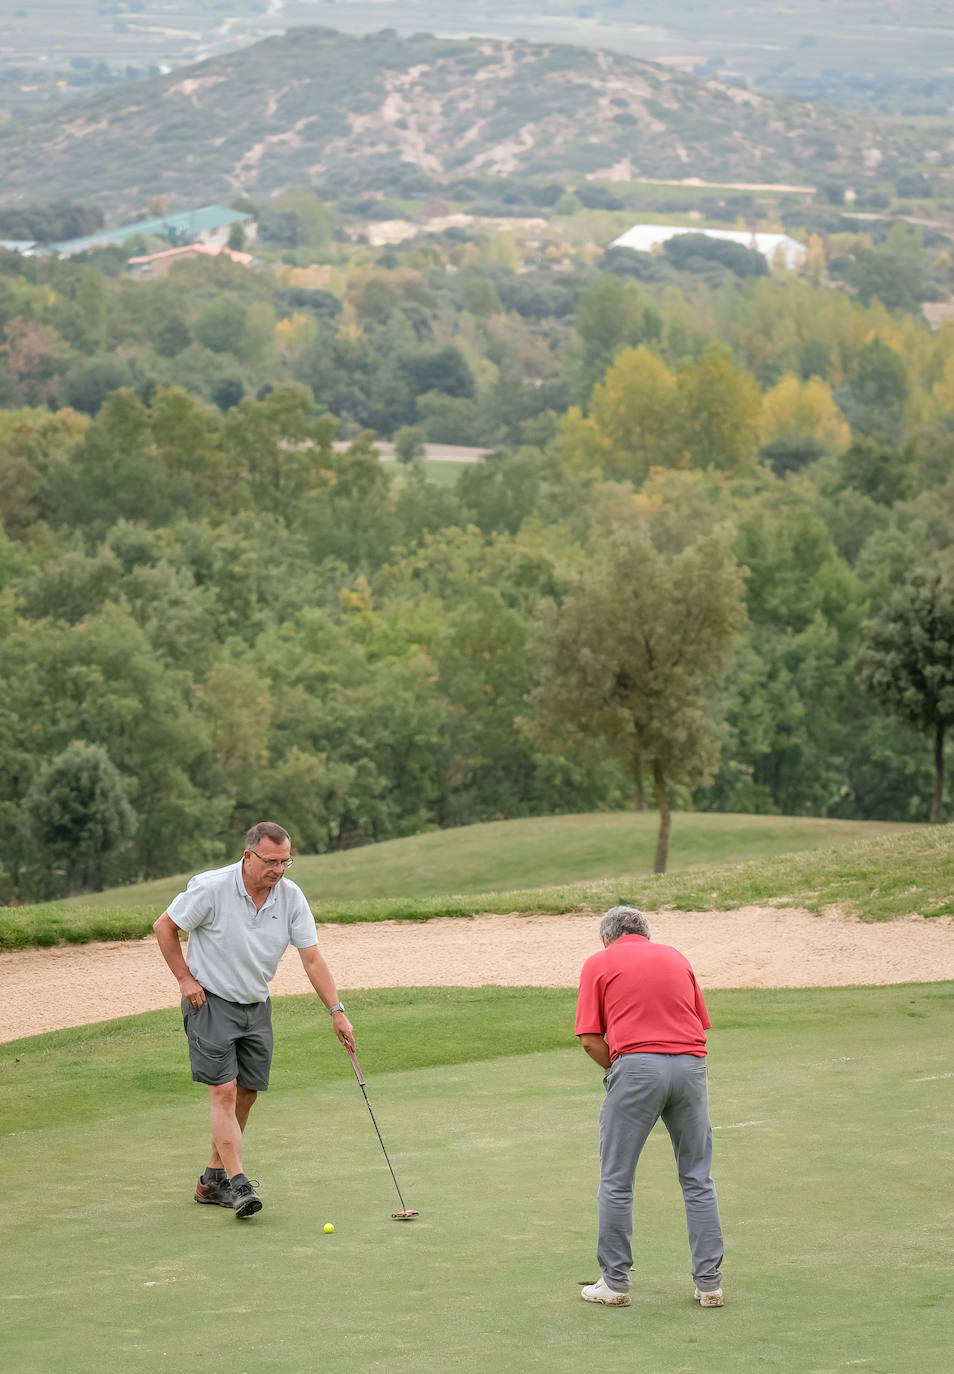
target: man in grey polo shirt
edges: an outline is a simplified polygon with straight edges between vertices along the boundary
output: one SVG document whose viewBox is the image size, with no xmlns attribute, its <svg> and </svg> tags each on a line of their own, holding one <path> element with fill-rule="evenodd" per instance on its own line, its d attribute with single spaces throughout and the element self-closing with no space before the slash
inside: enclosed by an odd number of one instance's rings
<svg viewBox="0 0 954 1374">
<path fill-rule="evenodd" d="M 284 876 L 292 861 L 290 835 L 274 822 L 260 822 L 247 832 L 243 857 L 238 863 L 196 875 L 153 925 L 159 947 L 180 988 L 183 1019 L 189 1045 L 192 1079 L 209 1087 L 212 1151 L 209 1164 L 196 1186 L 195 1202 L 231 1207 L 236 1217 L 243 1220 L 260 1211 L 263 1203 L 242 1169 L 242 1135 L 258 1092 L 267 1089 L 272 1050 L 271 1006 L 268 986 L 289 943 L 297 948 L 308 979 L 331 1015 L 333 1028 L 341 1044 L 354 1048 L 354 1030 L 343 1010 L 331 972 L 319 951 L 314 917 L 300 888 Z M 181 953 L 180 929 L 190 934 L 186 954 Z"/>
</svg>

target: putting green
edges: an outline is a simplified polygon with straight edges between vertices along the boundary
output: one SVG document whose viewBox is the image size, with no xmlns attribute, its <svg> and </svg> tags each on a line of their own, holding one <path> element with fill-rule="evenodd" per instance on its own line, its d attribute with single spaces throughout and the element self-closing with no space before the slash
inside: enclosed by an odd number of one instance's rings
<svg viewBox="0 0 954 1374">
<path fill-rule="evenodd" d="M 5 1166 L 4 1244 L 0 1264 L 4 1365 L 18 1374 L 151 1374 L 175 1365 L 201 1366 L 204 1374 L 331 1372 L 642 1370 L 655 1374 L 825 1373 L 855 1366 L 885 1374 L 949 1369 L 950 1143 L 954 1096 L 948 1049 L 954 1029 L 954 987 L 713 994 L 711 1089 L 716 1142 L 715 1169 L 727 1239 L 726 1308 L 703 1312 L 692 1301 L 681 1199 L 665 1134 L 653 1133 L 637 1173 L 637 1263 L 630 1309 L 608 1310 L 581 1303 L 576 1283 L 593 1279 L 599 1073 L 576 1046 L 379 1073 L 369 1045 L 387 1030 L 366 1006 L 368 1092 L 407 1202 L 422 1215 L 407 1225 L 390 1221 L 398 1198 L 347 1059 L 310 1082 L 300 1054 L 329 1056 L 300 1026 L 297 1007 L 281 1008 L 289 1053 L 276 1067 L 274 1090 L 254 1109 L 246 1165 L 260 1181 L 266 1210 L 249 1222 L 191 1203 L 191 1187 L 206 1150 L 203 1090 L 131 1071 L 128 1089 L 83 1118 L 50 1116 L 19 1132 L 14 1117 L 16 1076 L 44 1066 L 48 1093 L 78 1068 L 76 1046 L 55 1036 L 3 1047 Z M 476 1002 L 448 995 L 445 1028 L 465 1033 Z M 572 993 L 538 1001 L 548 1029 L 557 1006 L 570 1017 Z M 500 1048 L 511 1048 L 506 1010 L 513 998 L 501 1000 Z M 140 1046 L 130 1021 L 127 1052 L 134 1062 Z"/>
</svg>

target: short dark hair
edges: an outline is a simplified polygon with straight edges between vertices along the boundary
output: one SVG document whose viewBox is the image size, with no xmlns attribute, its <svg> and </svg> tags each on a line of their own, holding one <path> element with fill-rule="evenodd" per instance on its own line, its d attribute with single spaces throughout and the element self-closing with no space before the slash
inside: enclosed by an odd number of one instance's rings
<svg viewBox="0 0 954 1374">
<path fill-rule="evenodd" d="M 287 831 L 275 822 L 263 821 L 252 826 L 245 835 L 244 844 L 245 849 L 253 849 L 259 844 L 261 840 L 267 838 L 273 843 L 279 845 L 290 841 L 290 837 Z"/>
<path fill-rule="evenodd" d="M 600 925 L 600 936 L 611 943 L 626 934 L 637 934 L 649 939 L 649 926 L 644 913 L 634 907 L 626 905 L 618 905 L 605 912 Z"/>
</svg>

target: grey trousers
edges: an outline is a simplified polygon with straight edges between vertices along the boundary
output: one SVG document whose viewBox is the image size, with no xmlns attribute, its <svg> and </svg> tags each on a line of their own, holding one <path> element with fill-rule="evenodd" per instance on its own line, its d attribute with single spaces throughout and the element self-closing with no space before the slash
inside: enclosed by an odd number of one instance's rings
<svg viewBox="0 0 954 1374">
<path fill-rule="evenodd" d="M 661 1118 L 671 1138 L 685 1204 L 693 1278 L 701 1292 L 720 1288 L 723 1241 L 717 1199 L 711 1173 L 712 1137 L 709 1119 L 706 1060 L 698 1056 L 639 1053 L 622 1055 L 615 1060 L 605 1078 L 606 1092 L 600 1115 L 600 1183 L 598 1193 L 599 1224 L 597 1258 L 607 1286 L 617 1291 L 628 1291 L 633 1264 L 632 1247 L 634 1176 L 640 1153 L 657 1120 Z"/>
</svg>

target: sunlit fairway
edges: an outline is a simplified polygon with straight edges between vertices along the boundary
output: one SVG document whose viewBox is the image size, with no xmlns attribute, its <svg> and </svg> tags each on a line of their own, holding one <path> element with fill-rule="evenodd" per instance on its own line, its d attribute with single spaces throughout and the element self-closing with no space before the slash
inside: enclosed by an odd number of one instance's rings
<svg viewBox="0 0 954 1374">
<path fill-rule="evenodd" d="M 0 1118 L 7 1191 L 0 1261 L 4 1367 L 19 1374 L 151 1374 L 186 1365 L 214 1374 L 519 1371 L 643 1370 L 650 1374 L 814 1374 L 860 1368 L 880 1374 L 941 1374 L 950 1367 L 949 1247 L 954 1210 L 948 1185 L 954 1097 L 948 1050 L 954 1031 L 954 985 L 712 994 L 711 1084 L 716 1176 L 726 1235 L 725 1309 L 705 1312 L 692 1302 L 682 1206 L 668 1141 L 657 1127 L 638 1171 L 636 1269 L 631 1309 L 610 1311 L 581 1303 L 577 1283 L 593 1278 L 599 1073 L 572 1041 L 572 991 L 439 990 L 349 993 L 371 1099 L 406 1199 L 421 1218 L 404 1226 L 389 1219 L 398 1199 L 351 1070 L 309 997 L 276 1004 L 278 1052 L 272 1090 L 254 1110 L 246 1157 L 267 1207 L 247 1224 L 190 1200 L 206 1148 L 204 1092 L 187 1080 L 183 1039 L 175 1012 L 156 1014 L 0 1046 Z"/>
</svg>

